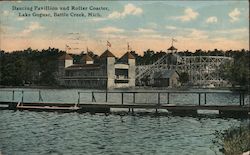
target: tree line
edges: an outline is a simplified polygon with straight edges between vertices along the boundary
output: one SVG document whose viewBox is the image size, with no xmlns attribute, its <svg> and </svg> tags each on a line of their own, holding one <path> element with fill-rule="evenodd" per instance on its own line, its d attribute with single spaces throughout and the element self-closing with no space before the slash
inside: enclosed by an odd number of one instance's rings
<svg viewBox="0 0 250 155">
<path fill-rule="evenodd" d="M 59 55 L 60 55 L 64 52 L 54 48 L 49 48 L 45 50 L 44 49 L 40 51 L 38 50 L 34 50 L 30 48 L 21 51 L 17 51 L 9 52 L 1 51 L 0 60 L 0 85 L 13 86 L 21 86 L 25 84 L 42 85 L 56 85 L 57 83 L 55 75 L 56 75 L 57 69 L 57 61 L 56 61 Z"/>
<path fill-rule="evenodd" d="M 57 81 L 58 57 L 67 52 L 58 49 L 49 47 L 48 49 L 39 50 L 35 50 L 30 48 L 23 50 L 10 52 L 6 52 L 0 49 L 0 85 L 11 86 L 22 86 L 26 84 L 37 85 L 54 85 L 54 86 L 58 85 Z M 224 51 L 216 49 L 209 51 L 204 51 L 199 49 L 193 52 L 189 51 L 182 51 L 178 52 L 179 55 L 184 56 L 226 56 L 233 57 L 234 59 L 233 63 L 227 63 L 220 67 L 220 72 L 222 77 L 230 81 L 234 85 L 239 85 L 244 86 L 249 85 L 250 79 L 249 66 L 250 68 L 250 57 L 249 50 L 241 49 L 243 50 L 230 50 Z M 137 54 L 136 51 L 131 51 L 131 54 L 135 56 L 136 61 L 136 65 L 147 65 L 152 64 L 163 56 L 167 54 L 168 63 L 176 63 L 170 53 L 162 51 L 156 51 L 148 49 L 147 51 L 144 51 L 142 55 Z M 74 59 L 74 63 L 80 63 L 81 57 L 87 52 L 92 58 L 98 62 L 98 55 L 96 55 L 94 51 L 83 51 L 79 54 L 70 54 Z M 186 80 L 187 75 L 183 72 L 184 80 Z"/>
</svg>

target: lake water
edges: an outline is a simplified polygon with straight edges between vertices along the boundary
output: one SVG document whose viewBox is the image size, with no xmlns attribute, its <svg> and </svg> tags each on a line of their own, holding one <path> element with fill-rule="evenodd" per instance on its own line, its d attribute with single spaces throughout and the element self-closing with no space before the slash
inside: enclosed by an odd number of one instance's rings
<svg viewBox="0 0 250 155">
<path fill-rule="evenodd" d="M 227 129 L 232 126 L 249 123 L 249 119 L 217 118 L 215 116 L 199 117 L 160 116 L 135 114 L 122 116 L 118 115 L 110 115 L 98 114 L 92 115 L 88 113 L 81 114 L 75 113 L 37 112 L 2 110 L 0 113 L 0 146 L 1 154 L 6 155 L 19 155 L 40 154 L 44 155 L 51 154 L 55 155 L 104 154 L 112 154 L 116 155 L 123 154 L 144 154 L 181 155 L 207 155 L 220 154 L 217 147 L 213 145 L 212 141 L 215 137 L 213 132 Z M 90 90 L 68 89 L 63 89 L 59 90 L 53 89 L 42 89 L 41 93 L 43 101 L 58 102 L 77 102 L 78 97 L 77 92 L 82 91 L 88 92 Z M 223 95 L 215 94 L 208 94 L 208 104 L 231 104 L 240 102 L 237 94 L 227 94 Z M 180 104 L 185 100 L 185 104 L 198 103 L 197 95 L 183 94 L 184 95 L 173 94 L 169 96 L 171 102 Z M 24 96 L 24 101 L 38 101 L 37 89 L 26 89 Z M 144 94 L 140 94 L 136 96 L 136 102 L 146 103 L 157 102 L 154 97 Z M 0 91 L 0 101 L 12 100 L 11 92 L 4 92 Z M 81 102 L 89 102 L 91 98 L 90 94 L 84 93 L 81 96 Z M 109 95 L 110 102 L 117 102 L 121 100 L 119 96 Z M 15 100 L 21 100 L 21 92 L 15 92 Z M 163 93 L 160 98 L 163 104 L 166 102 L 166 97 Z M 104 100 L 104 96 L 95 96 L 98 101 Z M 127 95 L 126 102 L 131 102 Z M 246 96 L 246 103 L 248 101 Z"/>
</svg>

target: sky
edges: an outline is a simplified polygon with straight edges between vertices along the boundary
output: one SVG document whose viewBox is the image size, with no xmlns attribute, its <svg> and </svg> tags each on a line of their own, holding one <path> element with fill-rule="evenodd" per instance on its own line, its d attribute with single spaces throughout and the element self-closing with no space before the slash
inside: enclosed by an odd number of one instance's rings
<svg viewBox="0 0 250 155">
<path fill-rule="evenodd" d="M 107 49 L 107 40 L 112 45 L 108 49 L 117 56 L 124 54 L 127 50 L 129 45 L 130 49 L 142 55 L 144 50 L 151 49 L 157 51 L 166 51 L 171 46 L 172 38 L 175 38 L 174 46 L 180 51 L 186 50 L 193 51 L 197 49 L 210 50 L 216 49 L 228 50 L 232 49 L 234 50 L 249 49 L 249 5 L 247 0 L 233 1 L 234 0 L 226 1 L 168 1 L 163 1 L 65 1 L 0 1 L 0 49 L 7 51 L 22 50 L 30 47 L 33 49 L 46 49 L 50 47 L 58 48 L 62 50 L 67 50 L 68 53 L 79 53 L 87 49 L 100 54 Z M 37 10 L 45 6 L 57 8 L 59 10 Z M 54 13 L 68 14 L 68 16 L 60 16 L 55 17 Z M 38 14 L 50 14 L 50 17 L 39 17 Z M 89 16 L 89 13 L 100 15 L 97 17 Z M 26 13 L 31 15 L 27 17 L 19 16 Z M 89 10 L 92 9 L 100 9 L 101 6 L 105 10 Z M 75 10 L 80 7 L 86 10 Z M 67 10 L 60 10 L 62 6 Z M 84 14 L 84 17 L 75 15 L 81 15 Z M 14 7 L 19 9 L 12 9 Z"/>
</svg>

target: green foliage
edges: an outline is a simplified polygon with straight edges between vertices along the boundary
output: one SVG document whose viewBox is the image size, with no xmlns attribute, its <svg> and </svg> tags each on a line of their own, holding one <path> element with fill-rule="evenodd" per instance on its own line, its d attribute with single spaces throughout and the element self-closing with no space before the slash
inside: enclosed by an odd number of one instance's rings
<svg viewBox="0 0 250 155">
<path fill-rule="evenodd" d="M 223 132 L 216 131 L 215 134 L 215 140 L 213 140 L 214 145 L 221 148 L 220 151 L 226 155 L 239 155 L 250 150 L 250 126 L 249 123 L 247 127 L 247 125 L 238 127 L 232 127 L 227 130 L 221 131 Z"/>
<path fill-rule="evenodd" d="M 22 51 L 16 51 L 9 53 L 1 52 L 0 63 L 1 74 L 0 83 L 1 85 L 16 86 L 21 86 L 25 84 L 49 85 L 55 85 L 56 83 L 55 74 L 57 70 L 57 59 L 63 52 L 58 50 L 58 49 L 53 48 L 49 48 L 45 50 L 40 51 L 36 50 L 31 50 L 33 49 L 29 48 Z"/>
<path fill-rule="evenodd" d="M 61 51 L 58 49 L 49 47 L 48 49 L 44 49 L 40 51 L 29 48 L 22 51 L 17 51 L 9 52 L 0 51 L 0 85 L 13 86 L 21 86 L 25 84 L 53 86 L 58 84 L 56 79 L 58 68 L 58 58 L 66 51 Z M 75 59 L 75 63 L 79 63 L 84 53 L 83 51 L 80 55 L 72 54 L 73 58 Z M 87 51 L 89 55 L 94 58 L 98 56 L 91 51 Z"/>
<path fill-rule="evenodd" d="M 249 51 L 245 51 L 243 50 L 240 52 L 236 53 L 235 52 L 233 56 L 234 58 L 234 62 L 232 63 L 228 62 L 228 63 L 222 65 L 220 69 L 220 73 L 222 78 L 229 80 L 233 85 L 234 86 L 238 85 L 242 86 L 246 86 L 245 87 L 250 84 L 250 69 L 249 71 L 250 63 L 250 55 Z"/>
<path fill-rule="evenodd" d="M 156 52 L 152 50 L 148 49 L 149 50 L 145 51 L 143 56 L 139 56 L 139 55 L 134 52 L 136 51 L 132 51 L 131 54 L 135 56 L 134 57 L 136 58 L 136 60 L 137 65 L 147 65 L 152 64 L 158 60 L 159 59 L 166 54 L 166 53 L 162 51 L 158 52 Z"/>
</svg>

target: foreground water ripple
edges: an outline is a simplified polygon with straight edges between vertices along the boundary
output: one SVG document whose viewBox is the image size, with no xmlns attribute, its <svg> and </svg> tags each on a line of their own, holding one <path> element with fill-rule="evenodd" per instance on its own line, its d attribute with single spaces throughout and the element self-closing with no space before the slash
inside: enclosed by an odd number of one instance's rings
<svg viewBox="0 0 250 155">
<path fill-rule="evenodd" d="M 124 116 L 112 115 L 106 116 L 102 114 L 92 115 L 88 114 L 68 113 L 57 113 L 18 111 L 0 111 L 0 132 L 0 147 L 2 155 L 8 155 L 51 154 L 55 155 L 80 154 L 167 154 L 198 154 L 206 155 L 214 154 L 212 140 L 214 137 L 213 133 L 217 130 L 222 130 L 242 123 L 246 123 L 247 120 L 208 118 L 176 117 L 169 117 L 131 116 L 132 115 Z M 215 147 L 214 150 L 219 149 Z"/>
</svg>

